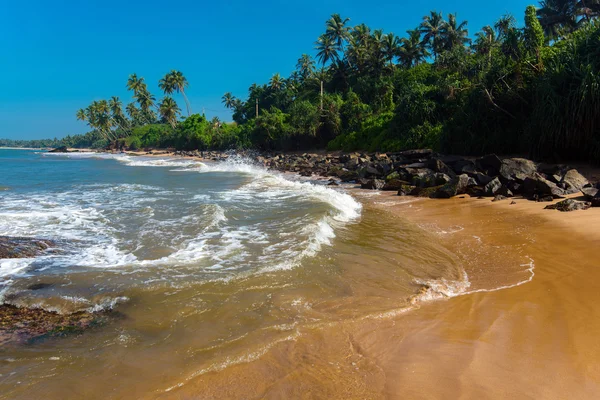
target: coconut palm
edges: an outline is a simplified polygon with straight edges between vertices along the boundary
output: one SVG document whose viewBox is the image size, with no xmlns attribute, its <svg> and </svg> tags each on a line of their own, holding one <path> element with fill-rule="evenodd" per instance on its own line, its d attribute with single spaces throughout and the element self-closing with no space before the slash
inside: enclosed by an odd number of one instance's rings
<svg viewBox="0 0 600 400">
<path fill-rule="evenodd" d="M 313 59 L 309 54 L 303 54 L 297 62 L 296 67 L 302 79 L 305 79 L 314 73 L 315 67 L 315 63 Z"/>
<path fill-rule="evenodd" d="M 338 52 L 340 49 L 336 42 L 330 37 L 325 35 L 321 35 L 316 42 L 317 58 L 323 66 L 328 62 L 337 60 L 339 57 Z"/>
<path fill-rule="evenodd" d="M 143 77 L 139 78 L 138 79 L 137 74 L 134 73 L 129 76 L 127 83 L 127 89 L 133 91 L 135 95 L 137 93 L 140 91 L 147 90 L 147 86 L 144 81 Z"/>
<path fill-rule="evenodd" d="M 392 33 L 389 33 L 383 37 L 382 42 L 382 51 L 385 58 L 389 63 L 391 67 L 393 64 L 393 60 L 398 54 L 400 46 L 400 40 L 397 36 Z"/>
<path fill-rule="evenodd" d="M 547 36 L 554 38 L 558 37 L 561 31 L 568 33 L 574 31 L 578 25 L 578 15 L 582 13 L 582 3 L 575 0 L 544 0 L 540 2 L 540 7 L 537 12 L 540 22 Z"/>
<path fill-rule="evenodd" d="M 508 34 L 510 30 L 516 26 L 516 21 L 515 17 L 511 14 L 505 14 L 495 22 L 494 27 L 497 33 L 499 40 L 503 40 Z"/>
<path fill-rule="evenodd" d="M 344 47 L 344 43 L 347 39 L 350 31 L 350 29 L 346 24 L 351 20 L 348 18 L 342 19 L 340 15 L 336 13 L 337 14 L 332 14 L 330 19 L 326 23 L 326 31 L 325 35 L 335 43 L 341 50 L 343 52 Z"/>
<path fill-rule="evenodd" d="M 177 119 L 181 112 L 179 107 L 172 97 L 168 97 L 170 96 L 165 96 L 159 105 L 159 112 L 161 119 L 165 122 L 170 124 L 174 129 L 177 124 Z"/>
<path fill-rule="evenodd" d="M 222 102 L 225 106 L 226 108 L 230 109 L 233 107 L 234 101 L 237 99 L 229 92 L 228 92 L 224 94 L 222 98 Z"/>
<path fill-rule="evenodd" d="M 271 78 L 269 82 L 269 85 L 271 89 L 276 90 L 280 90 L 283 86 L 283 80 L 280 74 L 279 73 L 275 73 Z"/>
<path fill-rule="evenodd" d="M 134 102 L 130 103 L 126 106 L 126 111 L 129 116 L 133 121 L 137 121 L 139 117 L 140 111 L 136 106 Z"/>
<path fill-rule="evenodd" d="M 471 41 L 468 37 L 468 32 L 467 28 L 468 21 L 464 21 L 460 23 L 457 21 L 456 14 L 449 14 L 448 19 L 444 24 L 442 30 L 442 39 L 443 45 L 445 50 L 451 50 L 457 46 L 463 46 Z"/>
<path fill-rule="evenodd" d="M 497 45 L 496 36 L 494 29 L 488 25 L 483 27 L 481 32 L 476 33 L 476 38 L 474 48 L 478 53 L 487 55 L 488 59 L 488 66 L 491 62 L 491 56 L 493 48 Z"/>
<path fill-rule="evenodd" d="M 176 70 L 172 70 L 172 71 L 166 74 L 159 82 L 159 87 L 163 91 L 165 95 L 169 95 L 175 92 L 181 93 L 184 98 L 186 105 L 187 113 L 189 117 L 191 111 L 191 107 L 188 99 L 185 93 L 185 89 L 189 86 L 189 83 L 185 77 L 181 72 Z"/>
<path fill-rule="evenodd" d="M 445 23 L 442 12 L 431 11 L 429 16 L 424 16 L 419 28 L 421 33 L 423 34 L 423 41 L 432 51 L 433 56 L 435 61 L 437 55 L 442 49 L 442 42 L 441 40 Z"/>
<path fill-rule="evenodd" d="M 87 117 L 84 109 L 78 109 L 76 113 L 76 119 L 80 121 L 86 121 L 87 119 Z"/>
<path fill-rule="evenodd" d="M 419 28 L 415 28 L 415 29 L 407 31 L 409 37 L 401 39 L 401 45 L 399 49 L 399 57 L 403 66 L 408 67 L 416 66 L 424 61 L 429 55 L 429 53 L 421 40 L 421 33 Z"/>
</svg>

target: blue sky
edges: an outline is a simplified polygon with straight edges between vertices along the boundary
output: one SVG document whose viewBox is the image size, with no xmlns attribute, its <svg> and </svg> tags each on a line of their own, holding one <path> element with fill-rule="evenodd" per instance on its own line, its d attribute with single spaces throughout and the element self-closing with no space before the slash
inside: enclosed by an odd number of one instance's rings
<svg viewBox="0 0 600 400">
<path fill-rule="evenodd" d="M 128 75 L 134 72 L 146 78 L 150 89 L 160 98 L 157 81 L 170 69 L 178 69 L 186 75 L 190 83 L 188 94 L 194 112 L 205 110 L 207 117 L 218 116 L 224 120 L 231 120 L 230 114 L 221 104 L 221 96 L 226 90 L 243 99 L 252 82 L 265 83 L 276 71 L 286 76 L 292 71 L 301 53 L 313 53 L 314 40 L 324 31 L 324 21 L 335 12 L 351 19 L 351 25 L 362 23 L 402 36 L 406 30 L 414 28 L 428 11 L 457 12 L 460 20 L 467 19 L 471 36 L 484 25 L 491 24 L 503 14 L 511 12 L 521 21 L 526 6 L 537 2 L 521 0 L 490 0 L 483 4 L 474 0 L 450 1 L 403 1 L 305 0 L 300 2 L 284 1 L 244 1 L 236 0 L 167 2 L 150 0 L 116 1 L 49 1 L 34 0 L 18 2 L 5 2 L 0 17 L 0 77 L 0 137 L 18 139 L 57 137 L 88 131 L 85 124 L 74 119 L 75 111 L 88 105 L 91 101 L 118 95 L 125 103 L 130 101 L 132 95 L 124 89 Z M 183 100 L 177 97 L 183 110 Z"/>
</svg>

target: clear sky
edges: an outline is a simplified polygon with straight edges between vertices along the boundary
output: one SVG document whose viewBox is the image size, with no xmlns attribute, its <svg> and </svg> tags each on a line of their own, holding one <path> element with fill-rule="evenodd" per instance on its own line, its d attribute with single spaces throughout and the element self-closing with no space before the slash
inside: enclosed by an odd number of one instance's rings
<svg viewBox="0 0 600 400">
<path fill-rule="evenodd" d="M 314 40 L 324 31 L 324 22 L 334 12 L 350 18 L 352 25 L 363 23 L 402 36 L 406 30 L 416 27 L 428 10 L 438 10 L 444 13 L 457 12 L 460 20 L 467 19 L 471 36 L 484 25 L 491 24 L 500 16 L 510 11 L 522 22 L 525 7 L 529 4 L 537 5 L 537 1 L 515 0 L 490 0 L 484 3 L 473 0 L 454 0 L 407 1 L 391 0 L 369 1 L 341 0 L 263 1 L 219 0 L 214 1 L 94 0 L 67 1 L 32 0 L 28 1 L 5 1 L 0 12 L 0 137 L 18 139 L 58 137 L 87 131 L 85 124 L 74 119 L 75 110 L 86 107 L 91 101 L 117 95 L 126 103 L 131 101 L 131 94 L 124 89 L 128 75 L 134 72 L 145 78 L 156 97 L 160 98 L 157 82 L 168 71 L 175 69 L 182 71 L 189 81 L 188 95 L 194 112 L 205 110 L 207 117 L 217 116 L 227 121 L 232 118 L 221 102 L 221 96 L 228 91 L 241 98 L 246 97 L 247 89 L 253 82 L 264 83 L 277 71 L 286 77 L 293 69 L 301 53 L 313 53 Z M 182 99 L 178 98 L 181 108 L 185 108 Z"/>
</svg>

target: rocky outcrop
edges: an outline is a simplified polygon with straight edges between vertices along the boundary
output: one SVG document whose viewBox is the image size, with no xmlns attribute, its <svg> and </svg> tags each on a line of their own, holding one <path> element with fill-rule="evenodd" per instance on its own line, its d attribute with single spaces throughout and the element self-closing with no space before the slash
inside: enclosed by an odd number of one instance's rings
<svg viewBox="0 0 600 400">
<path fill-rule="evenodd" d="M 0 236 L 0 258 L 29 258 L 38 256 L 46 252 L 51 248 L 55 247 L 55 242 L 50 240 L 20 237 L 14 237 Z"/>
<path fill-rule="evenodd" d="M 61 146 L 52 150 L 49 150 L 49 153 L 70 153 L 70 152 L 66 146 Z"/>
<path fill-rule="evenodd" d="M 582 193 L 587 201 L 589 201 L 592 207 L 600 207 L 600 188 L 596 187 L 588 187 L 582 189 Z"/>
<path fill-rule="evenodd" d="M 544 208 L 547 209 L 554 209 L 562 212 L 566 212 L 578 210 L 588 210 L 591 206 L 591 202 L 585 201 L 580 201 L 573 199 L 566 199 L 555 204 L 549 205 Z"/>
</svg>

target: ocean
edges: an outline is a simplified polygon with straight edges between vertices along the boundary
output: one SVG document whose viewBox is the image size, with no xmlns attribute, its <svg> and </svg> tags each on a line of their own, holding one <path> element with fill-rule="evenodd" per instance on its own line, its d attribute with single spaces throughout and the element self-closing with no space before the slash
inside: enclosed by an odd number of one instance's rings
<svg viewBox="0 0 600 400">
<path fill-rule="evenodd" d="M 416 301 L 449 297 L 466 291 L 470 284 L 459 259 L 440 244 L 436 236 L 402 218 L 392 218 L 384 209 L 371 207 L 375 193 L 357 193 L 351 186 L 331 187 L 324 181 L 275 172 L 234 157 L 226 162 L 200 162 L 191 159 L 90 153 L 51 154 L 39 151 L 0 149 L 0 235 L 54 240 L 57 248 L 36 258 L 0 259 L 0 301 L 20 307 L 34 307 L 65 314 L 83 311 L 95 313 L 110 311 L 110 322 L 75 335 L 0 347 L 0 398 L 136 398 L 157 396 L 184 386 L 205 374 L 221 374 L 237 365 L 268 357 L 272 348 L 294 342 L 311 332 L 349 322 L 394 317 L 415 307 Z"/>
</svg>

